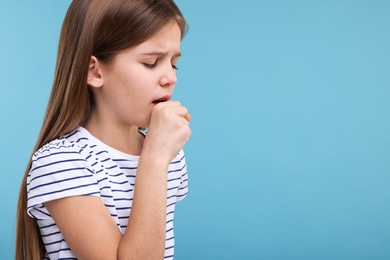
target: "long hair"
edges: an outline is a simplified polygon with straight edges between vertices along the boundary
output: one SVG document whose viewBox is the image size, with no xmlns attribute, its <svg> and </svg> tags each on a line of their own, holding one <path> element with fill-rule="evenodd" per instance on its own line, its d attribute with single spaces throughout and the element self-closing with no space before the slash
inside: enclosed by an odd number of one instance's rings
<svg viewBox="0 0 390 260">
<path fill-rule="evenodd" d="M 111 62 L 117 53 L 123 50 L 140 44 L 157 32 L 165 25 L 171 21 L 176 21 L 180 28 L 182 37 L 186 34 L 187 25 L 183 16 L 173 0 L 73 0 L 68 10 L 63 23 L 59 42 L 56 66 L 53 85 L 42 125 L 33 153 L 45 144 L 73 130 L 87 121 L 94 103 L 93 96 L 87 85 L 87 76 L 90 61 L 92 54 L 99 60 L 105 63 Z M 35 260 L 44 258 L 45 250 L 37 222 L 27 214 L 27 176 L 31 167 L 31 159 L 26 169 L 20 190 L 17 211 L 17 222 L 15 259 L 20 260 L 24 259 Z"/>
</svg>

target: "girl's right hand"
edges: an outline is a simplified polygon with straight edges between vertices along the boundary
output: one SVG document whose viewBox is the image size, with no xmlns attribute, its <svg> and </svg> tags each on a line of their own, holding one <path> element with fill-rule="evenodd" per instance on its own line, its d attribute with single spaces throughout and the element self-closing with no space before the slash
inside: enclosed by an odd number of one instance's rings
<svg viewBox="0 0 390 260">
<path fill-rule="evenodd" d="M 143 147 L 142 154 L 147 153 L 149 157 L 152 154 L 154 158 L 167 165 L 172 161 L 177 154 L 183 147 L 186 143 L 191 135 L 191 131 L 189 125 L 189 121 L 191 120 L 191 116 L 188 112 L 188 110 L 177 101 L 167 101 L 156 104 L 152 112 L 147 136 L 146 136 Z"/>
</svg>

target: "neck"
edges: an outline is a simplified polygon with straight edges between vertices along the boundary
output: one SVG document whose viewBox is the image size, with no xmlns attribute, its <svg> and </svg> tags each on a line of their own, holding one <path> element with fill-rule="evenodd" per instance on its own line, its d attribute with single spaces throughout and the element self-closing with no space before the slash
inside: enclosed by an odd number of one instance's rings
<svg viewBox="0 0 390 260">
<path fill-rule="evenodd" d="M 119 124 L 118 122 L 113 122 L 110 120 L 104 120 L 92 112 L 90 117 L 84 127 L 95 137 L 104 143 L 113 148 L 127 154 L 134 155 L 140 155 L 143 147 L 144 136 L 138 132 L 138 126 L 128 125 Z"/>
</svg>

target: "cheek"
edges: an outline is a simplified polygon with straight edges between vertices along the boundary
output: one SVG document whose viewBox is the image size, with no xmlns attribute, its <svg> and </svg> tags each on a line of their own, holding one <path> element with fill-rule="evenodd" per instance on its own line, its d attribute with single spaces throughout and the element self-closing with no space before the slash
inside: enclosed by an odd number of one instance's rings
<svg viewBox="0 0 390 260">
<path fill-rule="evenodd" d="M 154 97 L 153 91 L 158 84 L 158 80 L 155 71 L 149 70 L 141 65 L 128 66 L 115 71 L 115 73 L 111 73 L 107 79 L 106 89 L 111 97 L 117 100 L 126 100 L 135 103 L 144 102 L 141 100 L 148 100 Z"/>
</svg>

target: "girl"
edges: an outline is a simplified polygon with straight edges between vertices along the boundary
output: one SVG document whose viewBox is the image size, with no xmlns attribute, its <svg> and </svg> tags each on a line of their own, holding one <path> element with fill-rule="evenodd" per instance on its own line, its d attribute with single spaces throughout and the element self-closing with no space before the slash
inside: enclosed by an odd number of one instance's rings
<svg viewBox="0 0 390 260">
<path fill-rule="evenodd" d="M 65 18 L 61 33 L 53 88 L 39 137 L 30 163 L 24 177 L 19 197 L 16 251 L 16 259 L 173 259 L 174 247 L 173 223 L 175 204 L 187 195 L 187 176 L 185 159 L 182 149 L 191 134 L 189 126 L 190 114 L 179 102 L 170 100 L 176 81 L 176 64 L 180 55 L 180 42 L 186 30 L 185 20 L 176 5 L 170 0 L 74 0 L 71 4 Z M 149 128 L 147 135 L 139 129 Z"/>
</svg>

